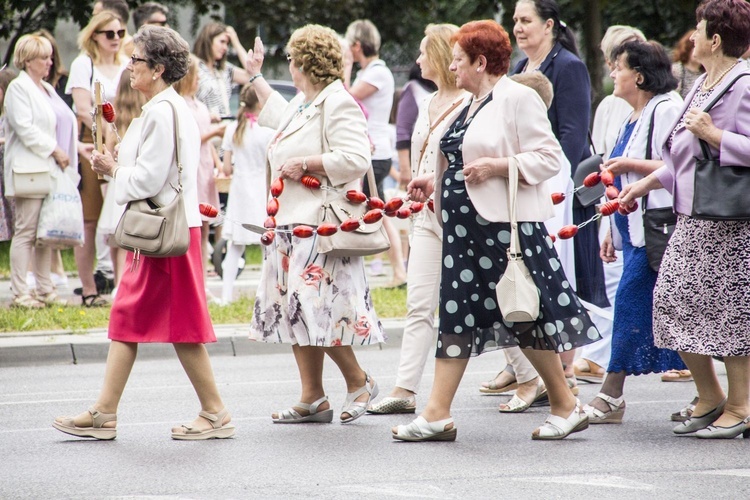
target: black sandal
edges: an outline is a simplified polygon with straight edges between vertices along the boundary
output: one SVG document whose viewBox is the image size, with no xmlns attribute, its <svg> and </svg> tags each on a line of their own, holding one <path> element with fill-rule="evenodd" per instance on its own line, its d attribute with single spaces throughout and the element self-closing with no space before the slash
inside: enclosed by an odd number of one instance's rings
<svg viewBox="0 0 750 500">
<path fill-rule="evenodd" d="M 93 295 L 82 296 L 82 306 L 90 308 L 95 307 L 104 307 L 109 305 L 108 301 L 100 296 L 98 293 Z"/>
</svg>

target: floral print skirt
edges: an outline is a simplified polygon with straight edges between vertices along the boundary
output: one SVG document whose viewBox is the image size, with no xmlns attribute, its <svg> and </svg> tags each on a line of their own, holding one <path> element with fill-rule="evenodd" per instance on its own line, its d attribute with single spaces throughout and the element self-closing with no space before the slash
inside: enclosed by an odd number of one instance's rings
<svg viewBox="0 0 750 500">
<path fill-rule="evenodd" d="M 368 345 L 385 341 L 384 332 L 373 306 L 362 257 L 333 258 L 316 252 L 318 235 L 304 239 L 297 238 L 287 232 L 277 232 L 271 245 L 264 247 L 262 275 L 257 292 L 249 339 L 268 342 L 327 347 L 345 345 Z"/>
</svg>

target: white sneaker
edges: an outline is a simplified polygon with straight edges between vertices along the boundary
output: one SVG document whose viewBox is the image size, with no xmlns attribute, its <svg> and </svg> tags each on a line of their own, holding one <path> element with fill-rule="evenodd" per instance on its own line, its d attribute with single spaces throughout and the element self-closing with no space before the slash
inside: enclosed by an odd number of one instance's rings
<svg viewBox="0 0 750 500">
<path fill-rule="evenodd" d="M 67 288 L 68 286 L 68 279 L 66 275 L 61 275 L 54 273 L 50 273 L 51 280 L 56 287 L 57 288 Z"/>
</svg>

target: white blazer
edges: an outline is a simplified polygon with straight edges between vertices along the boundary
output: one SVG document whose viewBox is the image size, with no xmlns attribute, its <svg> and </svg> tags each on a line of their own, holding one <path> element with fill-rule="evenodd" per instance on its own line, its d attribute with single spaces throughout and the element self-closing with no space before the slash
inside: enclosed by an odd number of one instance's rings
<svg viewBox="0 0 750 500">
<path fill-rule="evenodd" d="M 323 183 L 338 187 L 343 191 L 360 188 L 359 182 L 370 166 L 371 159 L 366 120 L 361 109 L 339 79 L 325 87 L 308 106 L 304 106 L 304 94 L 300 93 L 288 103 L 278 92 L 272 93 L 258 118 L 258 124 L 276 129 L 276 133 L 269 146 L 267 158 L 272 180 L 278 177 L 280 166 L 290 158 L 312 156 L 321 154 L 325 175 L 315 174 Z M 320 221 L 320 210 L 326 198 L 326 191 L 308 189 L 298 182 L 287 182 L 279 199 L 280 208 L 276 218 L 277 225 L 302 224 L 317 225 Z"/>
<path fill-rule="evenodd" d="M 18 76 L 9 85 L 5 94 L 4 107 L 6 118 L 6 139 L 4 165 L 5 197 L 11 197 L 15 195 L 13 184 L 13 166 L 33 167 L 36 171 L 47 169 L 51 173 L 56 170 L 56 163 L 51 155 L 57 146 L 56 131 L 57 119 L 49 103 L 49 99 L 25 71 L 21 71 Z M 56 92 L 53 87 L 45 82 L 41 82 L 45 89 L 56 96 Z"/>
<path fill-rule="evenodd" d="M 182 175 L 183 197 L 188 225 L 190 227 L 198 227 L 202 224 L 198 205 L 197 186 L 197 176 L 200 153 L 201 138 L 196 120 L 182 97 L 171 86 L 155 96 L 143 106 L 142 115 L 132 121 L 120 145 L 118 161 L 119 169 L 113 182 L 115 190 L 115 199 L 118 204 L 124 205 L 130 201 L 151 198 L 158 204 L 163 205 L 172 201 L 176 195 L 172 185 L 177 186 L 178 175 L 174 142 L 174 121 L 172 107 L 162 101 L 169 101 L 175 105 L 179 126 L 180 152 L 183 169 Z"/>
<path fill-rule="evenodd" d="M 464 165 L 483 157 L 516 159 L 519 171 L 519 184 L 517 196 L 517 221 L 545 221 L 554 215 L 550 188 L 547 181 L 554 177 L 560 169 L 562 150 L 552 131 L 545 105 L 535 91 L 503 75 L 493 89 L 492 100 L 478 112 L 467 129 L 462 146 Z M 478 213 L 489 222 L 509 222 L 508 197 L 508 178 L 495 176 L 480 184 L 467 184 L 467 192 Z M 440 188 L 443 174 L 449 165 L 442 154 L 436 172 L 436 193 L 434 202 L 438 215 L 440 203 Z"/>
</svg>

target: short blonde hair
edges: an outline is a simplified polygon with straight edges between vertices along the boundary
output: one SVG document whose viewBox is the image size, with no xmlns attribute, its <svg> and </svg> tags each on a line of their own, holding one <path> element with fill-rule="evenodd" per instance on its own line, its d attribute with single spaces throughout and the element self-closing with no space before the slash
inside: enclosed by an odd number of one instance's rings
<svg viewBox="0 0 750 500">
<path fill-rule="evenodd" d="M 549 79 L 540 71 L 536 71 L 529 73 L 522 73 L 516 74 L 510 77 L 513 81 L 526 86 L 536 91 L 544 103 L 547 109 L 550 108 L 554 95 L 553 85 Z"/>
<path fill-rule="evenodd" d="M 100 30 L 109 23 L 116 21 L 120 24 L 121 29 L 125 29 L 123 22 L 114 11 L 105 10 L 92 17 L 87 26 L 82 29 L 78 37 L 78 45 L 81 50 L 93 60 L 94 64 L 99 64 L 101 57 L 98 45 L 93 39 L 95 32 Z M 121 42 L 115 58 L 118 62 L 123 49 L 123 45 Z"/>
<path fill-rule="evenodd" d="M 24 70 L 28 62 L 37 58 L 51 56 L 53 51 L 51 43 L 45 37 L 38 35 L 31 34 L 21 36 L 16 43 L 14 50 L 13 61 L 14 66 L 20 70 Z"/>
<path fill-rule="evenodd" d="M 607 62 L 613 62 L 612 55 L 615 49 L 627 41 L 646 41 L 646 38 L 642 32 L 638 29 L 630 26 L 618 25 L 613 25 L 608 28 L 603 37 L 600 46 L 601 49 Z"/>
<path fill-rule="evenodd" d="M 356 42 L 359 42 L 365 57 L 378 56 L 381 45 L 381 36 L 376 26 L 368 19 L 354 20 L 347 28 L 345 37 L 351 46 Z"/>
<path fill-rule="evenodd" d="M 300 28 L 293 32 L 287 45 L 287 50 L 293 63 L 310 81 L 314 85 L 321 83 L 328 85 L 334 81 L 343 79 L 343 61 L 342 48 L 337 35 L 332 29 L 319 25 L 310 24 Z"/>
<path fill-rule="evenodd" d="M 452 59 L 452 48 L 451 37 L 459 30 L 458 26 L 451 24 L 429 24 L 424 31 L 426 39 L 426 58 L 433 70 L 437 73 L 439 81 L 435 83 L 443 87 L 456 88 L 456 78 L 455 74 L 449 70 Z"/>
</svg>

